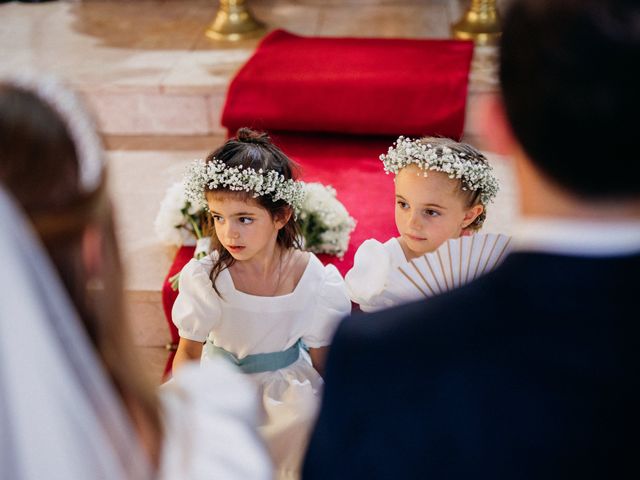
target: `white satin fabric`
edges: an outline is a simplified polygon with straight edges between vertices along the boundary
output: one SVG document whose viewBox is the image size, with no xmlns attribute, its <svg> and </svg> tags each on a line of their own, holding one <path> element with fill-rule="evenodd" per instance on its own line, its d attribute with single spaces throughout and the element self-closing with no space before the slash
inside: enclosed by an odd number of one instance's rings
<svg viewBox="0 0 640 480">
<path fill-rule="evenodd" d="M 49 260 L 23 216 L 8 195 L 0 187 L 0 251 L 3 255 L 0 282 L 0 478 L 27 480 L 55 479 L 66 480 L 109 479 L 149 479 L 151 471 L 120 402 L 114 392 L 59 279 Z"/>
<path fill-rule="evenodd" d="M 422 298 L 411 285 L 404 282 L 391 281 L 396 277 L 396 268 L 408 263 L 397 238 L 392 238 L 383 243 L 373 239 L 368 239 L 361 244 L 354 257 L 354 265 L 344 277 L 351 300 L 359 305 L 363 312 L 374 312 Z"/>
<path fill-rule="evenodd" d="M 245 377 L 221 357 L 200 367 L 197 362 L 183 366 L 175 373 L 173 379 L 160 388 L 165 431 L 159 480 L 207 480 L 211 479 L 240 480 L 268 480 L 272 478 L 273 468 L 265 446 L 257 431 L 258 412 L 255 388 Z"/>
</svg>

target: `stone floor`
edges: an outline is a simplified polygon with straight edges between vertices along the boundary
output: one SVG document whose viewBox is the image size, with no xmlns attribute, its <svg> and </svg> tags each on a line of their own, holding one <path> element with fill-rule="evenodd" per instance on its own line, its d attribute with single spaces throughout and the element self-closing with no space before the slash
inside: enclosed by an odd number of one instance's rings
<svg viewBox="0 0 640 480">
<path fill-rule="evenodd" d="M 61 76 L 83 93 L 95 111 L 109 152 L 110 184 L 118 216 L 118 230 L 127 267 L 126 287 L 137 343 L 144 351 L 150 369 L 158 379 L 166 357 L 164 346 L 169 339 L 160 301 L 160 288 L 175 251 L 159 243 L 154 235 L 153 220 L 166 187 L 179 180 L 185 164 L 216 147 L 225 138 L 219 119 L 228 83 L 234 74 L 251 55 L 259 39 L 225 43 L 208 38 L 205 33 L 214 16 L 217 4 L 215 0 L 140 0 L 132 1 L 97 0 L 93 1 L 58 1 L 39 4 L 0 3 L 0 72 L 40 68 Z M 448 38 L 450 25 L 461 16 L 469 2 L 464 0 L 248 0 L 252 10 L 270 29 L 279 28 L 306 35 L 420 38 Z M 495 90 L 495 48 L 481 47 L 476 49 L 471 76 L 465 139 L 479 146 L 474 119 L 475 105 L 482 96 Z M 490 154 L 503 185 L 502 191 L 490 212 L 486 230 L 507 232 L 515 214 L 512 172 L 507 159 Z"/>
</svg>

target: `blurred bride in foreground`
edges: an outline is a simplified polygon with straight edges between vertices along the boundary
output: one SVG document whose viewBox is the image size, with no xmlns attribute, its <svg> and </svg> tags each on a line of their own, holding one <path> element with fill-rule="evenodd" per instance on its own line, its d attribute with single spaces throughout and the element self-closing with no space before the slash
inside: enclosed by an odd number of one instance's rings
<svg viewBox="0 0 640 480">
<path fill-rule="evenodd" d="M 121 271 L 110 203 L 106 194 L 103 150 L 91 120 L 73 93 L 52 79 L 40 76 L 0 78 L 0 250 L 3 259 L 0 283 L 0 478 L 23 479 L 198 479 L 202 478 L 253 479 L 270 478 L 272 467 L 256 432 L 256 397 L 242 376 L 221 360 L 204 366 L 186 366 L 160 396 L 143 374 L 133 346 L 123 312 Z"/>
</svg>

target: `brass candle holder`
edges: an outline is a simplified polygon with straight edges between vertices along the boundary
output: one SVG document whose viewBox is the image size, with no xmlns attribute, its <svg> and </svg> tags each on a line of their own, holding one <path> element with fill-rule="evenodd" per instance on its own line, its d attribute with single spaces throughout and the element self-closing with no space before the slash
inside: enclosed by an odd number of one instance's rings
<svg viewBox="0 0 640 480">
<path fill-rule="evenodd" d="M 501 22 L 500 17 L 495 0 L 471 0 L 471 5 L 460 20 L 456 23 L 452 25 L 452 33 L 455 39 L 473 40 L 476 44 L 483 45 L 490 45 L 498 43 L 501 33 Z"/>
<path fill-rule="evenodd" d="M 219 0 L 219 7 L 214 20 L 206 32 L 207 37 L 217 40 L 224 41 L 237 41 L 260 36 L 265 33 L 265 25 L 257 20 L 255 18 L 249 10 L 245 0 Z"/>
</svg>

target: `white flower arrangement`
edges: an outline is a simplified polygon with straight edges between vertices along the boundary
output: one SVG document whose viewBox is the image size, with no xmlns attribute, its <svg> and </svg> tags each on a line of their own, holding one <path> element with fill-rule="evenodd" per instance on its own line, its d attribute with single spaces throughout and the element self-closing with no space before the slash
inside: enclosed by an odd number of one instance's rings
<svg viewBox="0 0 640 480">
<path fill-rule="evenodd" d="M 211 235 L 213 231 L 213 225 L 208 210 L 202 207 L 198 208 L 192 205 L 186 197 L 183 182 L 172 184 L 168 189 L 162 201 L 154 222 L 154 228 L 157 236 L 165 244 L 179 247 L 195 245 L 194 258 L 200 259 L 209 254 L 211 250 Z M 177 291 L 178 273 L 169 279 L 173 289 Z"/>
<path fill-rule="evenodd" d="M 255 170 L 251 168 L 245 168 L 241 166 L 231 167 L 218 160 L 207 162 L 203 160 L 196 160 L 189 168 L 185 177 L 185 191 L 186 197 L 194 206 L 206 208 L 206 200 L 205 195 L 206 189 L 216 189 L 222 187 L 235 191 L 245 191 L 253 194 L 254 198 L 260 196 L 269 196 L 274 201 L 283 200 L 292 207 L 297 216 L 304 197 L 304 191 L 302 183 L 291 179 L 287 179 L 280 173 L 274 170 Z"/>
<path fill-rule="evenodd" d="M 324 253 L 343 257 L 348 247 L 351 233 L 355 227 L 356 223 L 344 206 L 336 197 L 336 191 L 333 187 L 324 185 L 320 183 L 304 183 L 304 189 L 306 194 L 301 206 L 298 221 L 302 232 L 304 249 L 316 253 Z"/>
<path fill-rule="evenodd" d="M 157 237 L 165 244 L 177 246 L 188 245 L 194 245 L 198 237 L 193 222 L 194 219 L 198 214 L 199 209 L 191 205 L 186 199 L 183 184 L 181 183 L 174 183 L 167 190 L 161 204 L 154 222 L 154 226 Z"/>
<path fill-rule="evenodd" d="M 492 168 L 480 151 L 473 155 L 459 151 L 455 151 L 446 146 L 432 145 L 428 143 L 423 143 L 419 140 L 414 140 L 400 136 L 394 144 L 388 149 L 388 153 L 379 156 L 383 163 L 385 172 L 397 174 L 401 169 L 411 164 L 415 164 L 425 172 L 431 170 L 446 173 L 451 178 L 461 179 L 463 190 L 480 191 L 480 200 L 485 206 L 492 201 L 499 189 L 498 181 L 493 174 Z"/>
</svg>

